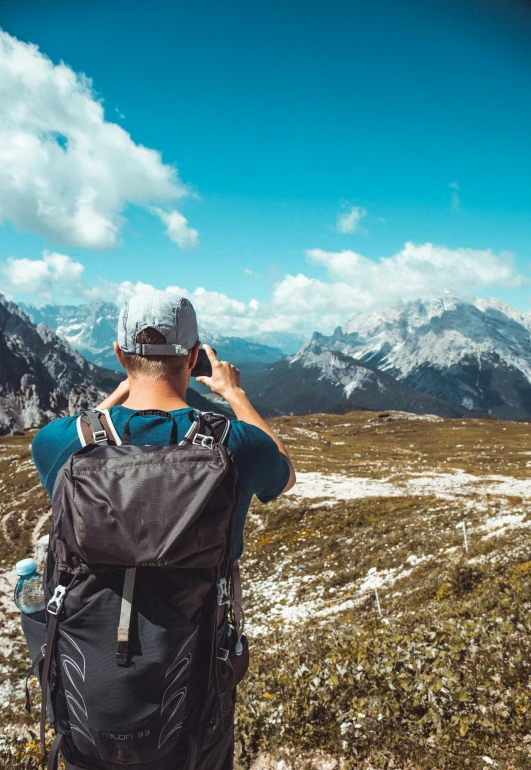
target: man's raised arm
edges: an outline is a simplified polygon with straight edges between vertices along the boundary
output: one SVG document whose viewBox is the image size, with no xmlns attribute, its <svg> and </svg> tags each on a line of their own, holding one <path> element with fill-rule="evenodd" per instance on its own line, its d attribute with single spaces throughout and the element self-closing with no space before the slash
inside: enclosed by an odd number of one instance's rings
<svg viewBox="0 0 531 770">
<path fill-rule="evenodd" d="M 233 365 L 225 361 L 220 361 L 210 346 L 203 345 L 212 366 L 212 377 L 205 376 L 197 377 L 197 381 L 204 384 L 227 401 L 238 419 L 259 428 L 272 438 L 281 453 L 287 460 L 290 471 L 289 481 L 282 492 L 287 492 L 295 485 L 296 477 L 293 466 L 286 448 L 281 439 L 273 432 L 269 426 L 259 415 L 249 401 L 241 385 L 240 371 Z"/>
</svg>

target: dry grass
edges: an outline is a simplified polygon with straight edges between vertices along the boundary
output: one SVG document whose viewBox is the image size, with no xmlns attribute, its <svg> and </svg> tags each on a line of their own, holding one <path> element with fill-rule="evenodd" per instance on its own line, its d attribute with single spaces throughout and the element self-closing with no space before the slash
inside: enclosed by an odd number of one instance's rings
<svg viewBox="0 0 531 770">
<path fill-rule="evenodd" d="M 257 770 L 359 768 L 363 770 L 447 770 L 531 767 L 531 732 L 529 700 L 531 693 L 531 555 L 528 493 L 510 494 L 511 485 L 526 481 L 531 462 L 527 443 L 529 425 L 482 420 L 428 421 L 389 418 L 368 413 L 279 418 L 271 421 L 288 445 L 299 471 L 396 484 L 403 490 L 392 496 L 351 499 L 287 496 L 267 506 L 253 504 L 246 532 L 246 551 L 241 563 L 252 653 L 251 673 L 240 689 L 237 722 L 237 766 Z M 5 569 L 26 552 L 49 505 L 28 463 L 28 436 L 0 438 L 0 477 L 2 485 L 0 559 Z M 4 650 L 0 668 L 9 684 L 0 700 L 0 727 L 8 728 L 0 742 L 0 767 L 38 767 L 38 756 L 27 731 L 30 724 L 23 716 L 19 675 L 26 661 L 9 598 L 3 603 Z M 438 486 L 438 475 L 429 490 L 412 493 L 403 485 L 416 474 L 456 474 L 460 471 L 477 479 L 477 487 L 463 489 Z M 507 477 L 504 494 L 488 492 L 484 478 L 493 475 Z M 468 524 L 469 552 L 464 554 L 462 530 L 457 526 L 465 518 Z M 377 613 L 373 585 L 377 584 L 383 617 Z"/>
</svg>

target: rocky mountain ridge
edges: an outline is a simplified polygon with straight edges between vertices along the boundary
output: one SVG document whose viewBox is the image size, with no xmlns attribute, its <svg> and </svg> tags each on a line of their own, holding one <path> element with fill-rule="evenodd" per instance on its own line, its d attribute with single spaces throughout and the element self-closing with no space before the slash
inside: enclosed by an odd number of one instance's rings
<svg viewBox="0 0 531 770">
<path fill-rule="evenodd" d="M 114 304 L 106 302 L 96 302 L 82 305 L 47 305 L 40 308 L 28 305 L 20 304 L 22 308 L 35 324 L 44 323 L 52 329 L 75 350 L 91 362 L 103 367 L 111 369 L 119 368 L 111 343 L 116 339 L 116 331 L 118 316 L 118 310 Z"/>
<path fill-rule="evenodd" d="M 341 403 L 356 403 L 356 393 L 364 389 L 361 370 L 345 365 L 347 358 L 384 373 L 403 385 L 450 403 L 465 411 L 511 420 L 530 419 L 531 412 L 531 313 L 522 313 L 495 299 L 483 299 L 470 302 L 450 297 L 407 302 L 400 306 L 355 315 L 342 327 L 338 327 L 332 335 L 316 334 L 286 365 L 294 371 L 313 370 L 317 379 L 335 385 L 337 394 L 341 392 Z M 286 394 L 285 405 L 277 399 L 278 411 L 290 411 L 290 394 Z M 313 404 L 314 409 L 326 410 L 327 404 L 322 401 Z M 279 370 L 272 367 L 269 377 L 273 379 Z M 389 403 L 388 409 L 403 408 Z"/>
<path fill-rule="evenodd" d="M 303 345 L 297 353 L 286 359 L 281 348 L 263 344 L 267 338 L 289 347 L 296 343 L 296 336 L 261 336 L 259 341 L 210 333 L 201 328 L 201 338 L 216 347 L 220 356 L 242 367 L 247 390 L 265 414 L 303 413 L 352 409 L 390 409 L 418 412 L 428 411 L 446 417 L 468 413 L 483 414 L 506 420 L 531 419 L 531 313 L 522 313 L 496 299 L 482 299 L 471 302 L 449 296 L 419 300 L 354 316 L 330 335 L 315 332 L 311 341 Z M 114 304 L 101 302 L 77 306 L 46 306 L 42 308 L 27 308 L 35 321 L 44 321 L 74 348 L 91 361 L 109 368 L 118 367 L 111 346 L 115 338 L 118 309 Z"/>
<path fill-rule="evenodd" d="M 17 306 L 0 295 L 0 435 L 32 428 L 38 428 L 55 418 L 74 414 L 97 405 L 123 378 L 123 374 L 90 362 L 74 351 L 66 340 L 62 339 L 45 323 L 34 324 L 26 313 Z M 228 414 L 225 405 L 207 399 L 191 387 L 187 393 L 187 402 L 193 407 L 206 411 L 213 411 Z"/>
<path fill-rule="evenodd" d="M 446 417 L 458 417 L 467 414 L 467 409 L 422 392 L 398 381 L 391 375 L 337 350 L 321 345 L 319 339 L 314 338 L 298 355 L 273 364 L 264 372 L 247 375 L 246 388 L 252 400 L 262 413 L 269 416 L 284 414 L 309 414 L 315 412 L 343 413 L 354 410 L 393 410 L 421 414 L 426 413 Z"/>
<path fill-rule="evenodd" d="M 0 434 L 33 427 L 39 427 L 55 417 L 76 413 L 85 408 L 93 406 L 115 387 L 120 378 L 118 374 L 91 364 L 74 351 L 47 326 L 42 323 L 34 325 L 26 314 L 16 305 L 0 295 Z"/>
</svg>

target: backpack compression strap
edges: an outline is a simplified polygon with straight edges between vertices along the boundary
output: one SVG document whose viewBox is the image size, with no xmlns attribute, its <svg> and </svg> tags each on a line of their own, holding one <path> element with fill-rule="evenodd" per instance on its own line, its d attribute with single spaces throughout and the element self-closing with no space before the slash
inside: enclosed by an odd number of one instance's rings
<svg viewBox="0 0 531 770">
<path fill-rule="evenodd" d="M 113 423 L 108 409 L 103 410 L 89 410 L 81 414 L 77 419 L 76 426 L 79 439 L 83 447 L 89 444 L 106 445 L 121 445 L 122 441 Z"/>
</svg>

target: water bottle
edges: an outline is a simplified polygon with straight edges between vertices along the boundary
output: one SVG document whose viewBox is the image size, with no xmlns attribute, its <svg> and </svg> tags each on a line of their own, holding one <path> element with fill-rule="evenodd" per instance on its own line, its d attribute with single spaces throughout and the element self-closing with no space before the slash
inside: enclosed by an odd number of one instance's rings
<svg viewBox="0 0 531 770">
<path fill-rule="evenodd" d="M 17 606 L 21 612 L 32 617 L 34 619 L 41 622 L 45 622 L 45 615 L 44 611 L 45 605 L 44 593 L 41 575 L 37 571 L 36 565 L 33 558 L 26 558 L 16 563 L 16 572 L 19 578 L 15 588 L 14 598 Z"/>
</svg>

